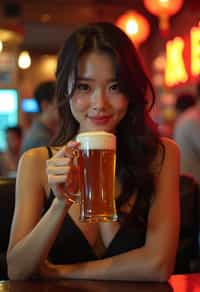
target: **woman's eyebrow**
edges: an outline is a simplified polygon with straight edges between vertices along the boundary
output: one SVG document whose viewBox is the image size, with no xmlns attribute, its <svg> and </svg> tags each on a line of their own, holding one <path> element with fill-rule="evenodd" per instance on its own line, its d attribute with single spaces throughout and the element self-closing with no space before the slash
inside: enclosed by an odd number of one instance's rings
<svg viewBox="0 0 200 292">
<path fill-rule="evenodd" d="M 94 79 L 92 78 L 86 77 L 82 77 L 80 76 L 76 79 L 79 81 L 94 81 Z"/>
<path fill-rule="evenodd" d="M 95 81 L 95 79 L 88 77 L 82 77 L 80 76 L 76 79 L 79 81 Z M 105 81 L 109 82 L 117 82 L 118 81 L 117 78 L 111 78 Z"/>
</svg>

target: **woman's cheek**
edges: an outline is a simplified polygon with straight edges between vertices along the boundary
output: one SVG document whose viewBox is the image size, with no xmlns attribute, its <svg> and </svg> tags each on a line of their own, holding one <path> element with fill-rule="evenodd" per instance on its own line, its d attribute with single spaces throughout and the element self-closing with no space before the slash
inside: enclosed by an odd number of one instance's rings
<svg viewBox="0 0 200 292">
<path fill-rule="evenodd" d="M 87 110 L 88 104 L 88 103 L 84 97 L 80 96 L 74 96 L 71 100 L 71 105 L 76 111 L 80 111 L 80 112 L 85 110 L 86 108 Z"/>
<path fill-rule="evenodd" d="M 128 107 L 128 100 L 124 97 L 119 98 L 116 102 L 115 100 L 115 105 L 113 106 L 117 109 L 116 110 L 123 112 L 126 112 Z"/>
</svg>

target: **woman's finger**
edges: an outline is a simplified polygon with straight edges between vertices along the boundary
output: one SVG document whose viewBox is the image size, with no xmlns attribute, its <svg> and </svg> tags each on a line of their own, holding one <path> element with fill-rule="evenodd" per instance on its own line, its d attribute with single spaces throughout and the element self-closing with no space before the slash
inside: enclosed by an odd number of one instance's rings
<svg viewBox="0 0 200 292">
<path fill-rule="evenodd" d="M 47 175 L 59 175 L 63 174 L 64 175 L 69 173 L 71 167 L 69 166 L 65 166 L 61 167 L 63 166 L 59 167 L 51 166 L 52 167 L 48 167 L 47 171 Z"/>
<path fill-rule="evenodd" d="M 48 177 L 48 183 L 51 184 L 56 184 L 65 183 L 67 179 L 67 175 L 55 175 L 49 174 Z"/>
<path fill-rule="evenodd" d="M 67 145 L 63 146 L 60 150 L 56 152 L 50 160 L 52 159 L 64 157 L 64 156 L 67 146 L 65 146 Z"/>
<path fill-rule="evenodd" d="M 46 163 L 47 167 L 56 166 L 65 166 L 69 165 L 72 161 L 72 158 L 67 157 L 63 157 L 61 158 L 55 158 L 47 160 Z"/>
<path fill-rule="evenodd" d="M 68 157 L 73 158 L 74 155 L 73 152 L 75 148 L 77 149 L 80 144 L 79 142 L 74 141 L 70 141 L 66 144 L 68 145 L 63 146 L 60 150 L 55 153 L 55 155 L 49 160 L 57 158 Z"/>
</svg>

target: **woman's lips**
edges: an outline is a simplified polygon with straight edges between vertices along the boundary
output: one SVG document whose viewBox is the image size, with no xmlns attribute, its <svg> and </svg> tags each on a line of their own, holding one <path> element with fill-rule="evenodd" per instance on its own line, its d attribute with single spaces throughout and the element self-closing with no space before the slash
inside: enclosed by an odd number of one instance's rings
<svg viewBox="0 0 200 292">
<path fill-rule="evenodd" d="M 108 123 L 111 118 L 111 116 L 93 116 L 95 117 L 91 116 L 93 117 L 88 117 L 92 122 L 93 123 L 97 125 L 104 125 Z"/>
</svg>

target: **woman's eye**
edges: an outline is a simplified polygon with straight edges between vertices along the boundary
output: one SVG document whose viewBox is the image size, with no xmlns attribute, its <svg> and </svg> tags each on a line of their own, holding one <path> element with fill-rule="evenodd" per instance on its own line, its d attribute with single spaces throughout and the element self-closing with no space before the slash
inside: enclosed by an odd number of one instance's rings
<svg viewBox="0 0 200 292">
<path fill-rule="evenodd" d="M 110 86 L 110 90 L 115 91 L 119 91 L 119 84 L 117 83 L 115 83 Z"/>
<path fill-rule="evenodd" d="M 88 84 L 83 83 L 79 83 L 78 85 L 77 83 L 77 89 L 81 91 L 89 91 L 90 88 Z"/>
</svg>

